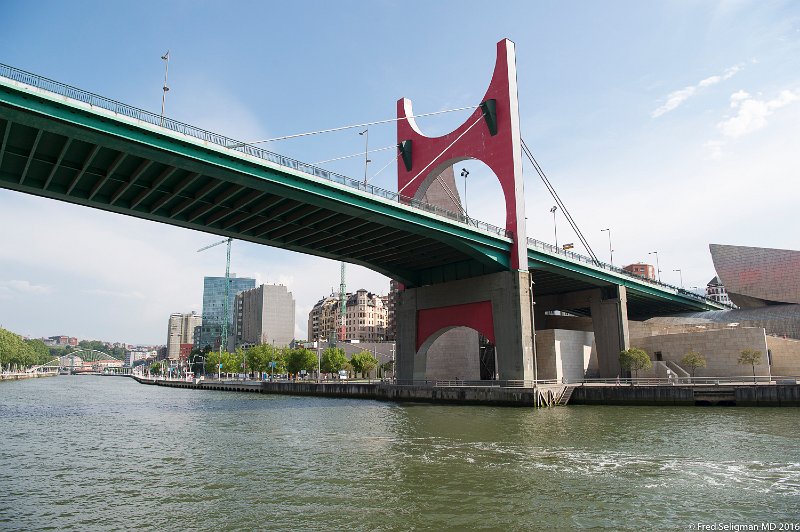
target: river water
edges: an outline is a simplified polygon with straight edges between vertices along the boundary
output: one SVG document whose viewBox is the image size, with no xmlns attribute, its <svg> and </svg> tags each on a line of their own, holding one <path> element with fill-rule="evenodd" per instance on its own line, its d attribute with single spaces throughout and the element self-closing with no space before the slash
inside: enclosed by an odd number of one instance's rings
<svg viewBox="0 0 800 532">
<path fill-rule="evenodd" d="M 61 376 L 0 383 L 0 529 L 106 530 L 110 529 L 325 530 L 497 529 L 504 530 L 591 528 L 628 529 L 689 529 L 698 525 L 787 524 L 800 531 L 800 411 L 789 408 L 615 407 L 579 406 L 545 409 L 443 406 L 173 389 L 141 385 L 125 377 Z"/>
</svg>

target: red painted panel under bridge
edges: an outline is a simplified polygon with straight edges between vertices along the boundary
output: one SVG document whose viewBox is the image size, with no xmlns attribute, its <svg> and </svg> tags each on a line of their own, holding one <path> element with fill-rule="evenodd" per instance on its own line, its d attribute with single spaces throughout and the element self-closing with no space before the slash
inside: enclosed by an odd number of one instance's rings
<svg viewBox="0 0 800 532">
<path fill-rule="evenodd" d="M 417 336 L 416 349 L 418 350 L 431 335 L 444 328 L 461 326 L 470 327 L 486 337 L 490 342 L 495 343 L 492 308 L 490 300 L 480 302 L 429 309 L 417 310 Z"/>
</svg>

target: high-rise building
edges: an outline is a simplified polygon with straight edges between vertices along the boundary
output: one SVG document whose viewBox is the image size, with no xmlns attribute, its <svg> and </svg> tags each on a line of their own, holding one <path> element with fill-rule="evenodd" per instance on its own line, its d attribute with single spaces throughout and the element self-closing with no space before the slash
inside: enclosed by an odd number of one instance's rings
<svg viewBox="0 0 800 532">
<path fill-rule="evenodd" d="M 388 307 L 387 296 L 381 296 L 361 289 L 353 293 L 348 293 L 346 298 L 345 341 L 357 340 L 362 341 L 382 341 L 387 339 Z M 338 335 L 340 320 L 338 295 L 334 294 L 320 300 L 309 313 L 308 326 L 308 340 L 324 339 L 335 339 Z"/>
<path fill-rule="evenodd" d="M 235 325 L 234 334 L 236 347 L 260 344 L 271 344 L 282 347 L 287 346 L 294 340 L 295 317 L 295 302 L 291 293 L 284 285 L 263 285 L 237 294 L 234 306 Z"/>
<path fill-rule="evenodd" d="M 222 327 L 224 316 L 225 288 L 225 277 L 204 277 L 203 308 L 202 316 L 203 320 L 199 336 L 199 343 L 195 346 L 202 348 L 208 345 L 216 351 L 221 346 L 226 349 L 230 348 L 229 341 L 234 331 L 233 313 L 236 294 L 242 291 L 251 289 L 255 287 L 255 280 L 251 278 L 237 278 L 235 274 L 230 274 L 228 296 L 228 332 L 229 338 L 221 342 Z"/>
<path fill-rule="evenodd" d="M 181 353 L 186 352 L 187 348 L 191 350 L 191 344 L 193 344 L 194 328 L 202 325 L 202 317 L 195 312 L 191 312 L 190 314 L 174 313 L 170 315 L 168 327 L 167 350 L 167 355 L 170 360 L 177 360 L 181 357 Z"/>
</svg>

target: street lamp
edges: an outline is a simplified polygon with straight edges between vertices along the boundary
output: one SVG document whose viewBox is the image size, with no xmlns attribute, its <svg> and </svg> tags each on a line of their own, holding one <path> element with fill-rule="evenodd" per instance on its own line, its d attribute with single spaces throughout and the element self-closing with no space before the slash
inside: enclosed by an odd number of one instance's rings
<svg viewBox="0 0 800 532">
<path fill-rule="evenodd" d="M 682 278 L 682 270 L 680 269 L 674 269 L 673 271 L 679 272 L 680 278 L 681 287 L 683 290 L 684 286 Z"/>
<path fill-rule="evenodd" d="M 658 252 L 656 251 L 652 251 L 654 252 L 649 252 L 648 255 L 653 255 L 654 253 L 656 257 L 657 267 L 657 276 L 659 283 L 661 282 L 660 275 L 661 270 L 660 269 Z"/>
<path fill-rule="evenodd" d="M 558 211 L 558 206 L 554 206 L 550 209 L 550 213 L 554 214 L 553 215 L 554 227 L 554 233 L 555 247 L 558 248 L 557 234 L 556 213 L 557 209 Z"/>
<path fill-rule="evenodd" d="M 367 175 L 368 169 L 368 164 L 372 161 L 368 157 L 368 144 L 369 130 L 368 128 L 358 134 L 361 136 L 365 136 L 365 169 L 364 178 L 365 190 L 367 183 L 368 179 Z"/>
<path fill-rule="evenodd" d="M 163 128 L 164 123 L 165 103 L 166 94 L 169 90 L 167 82 L 168 75 L 169 53 L 169 50 L 160 58 L 165 61 L 165 73 L 164 80 L 162 97 L 161 118 L 160 124 Z"/>
<path fill-rule="evenodd" d="M 460 175 L 464 178 L 464 210 L 466 218 L 469 219 L 468 213 L 467 198 L 467 178 L 469 174 L 469 171 L 463 168 Z"/>
<path fill-rule="evenodd" d="M 601 229 L 601 232 L 607 232 L 608 234 L 609 247 L 610 259 L 610 263 L 613 267 L 613 252 L 611 240 L 611 233 L 610 228 L 605 228 L 607 229 Z"/>
</svg>

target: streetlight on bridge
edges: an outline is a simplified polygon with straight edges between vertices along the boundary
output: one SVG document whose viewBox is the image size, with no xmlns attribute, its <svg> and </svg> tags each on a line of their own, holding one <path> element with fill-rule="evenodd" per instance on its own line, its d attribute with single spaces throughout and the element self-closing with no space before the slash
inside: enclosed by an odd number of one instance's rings
<svg viewBox="0 0 800 532">
<path fill-rule="evenodd" d="M 682 276 L 682 270 L 680 269 L 675 269 L 672 271 L 679 272 L 680 278 L 681 287 L 683 290 L 684 286 Z"/>
<path fill-rule="evenodd" d="M 558 211 L 558 206 L 554 206 L 550 209 L 550 213 L 554 214 L 553 215 L 554 227 L 554 233 L 555 247 L 558 248 L 557 234 L 556 213 L 557 209 Z"/>
<path fill-rule="evenodd" d="M 605 228 L 607 229 L 601 229 L 601 232 L 607 232 L 608 234 L 609 247 L 610 259 L 610 263 L 613 267 L 613 252 L 611 240 L 611 233 L 610 228 Z"/>
<path fill-rule="evenodd" d="M 657 266 L 656 264 L 657 272 L 657 276 L 659 283 L 661 282 L 660 275 L 661 271 L 660 269 L 658 251 L 652 251 L 654 252 L 649 252 L 648 255 L 652 255 L 655 254 L 656 258 Z"/>
</svg>

